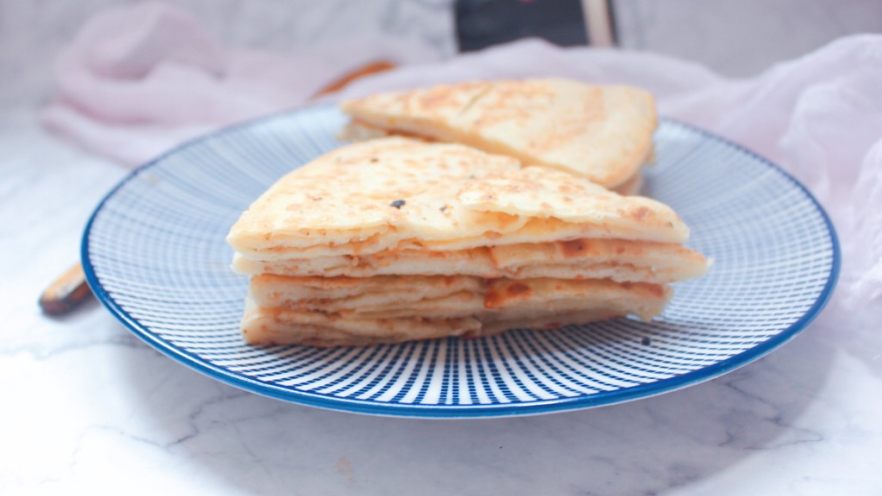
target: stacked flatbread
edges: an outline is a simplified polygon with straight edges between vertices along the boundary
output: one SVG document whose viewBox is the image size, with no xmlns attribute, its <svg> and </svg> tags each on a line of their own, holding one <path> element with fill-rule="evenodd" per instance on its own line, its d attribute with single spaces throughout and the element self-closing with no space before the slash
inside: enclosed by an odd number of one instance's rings
<svg viewBox="0 0 882 496">
<path fill-rule="evenodd" d="M 361 345 L 451 336 L 481 336 L 519 327 L 546 328 L 629 315 L 648 319 L 660 312 L 671 294 L 668 283 L 701 275 L 708 265 L 703 256 L 682 246 L 689 230 L 669 207 L 648 198 L 621 196 L 580 177 L 546 167 L 524 166 L 519 160 L 457 144 L 433 143 L 391 136 L 341 147 L 286 175 L 255 201 L 232 228 L 227 240 L 236 251 L 234 269 L 252 276 L 242 329 L 247 341 L 253 344 Z"/>
<path fill-rule="evenodd" d="M 652 156 L 652 136 L 658 119 L 652 96 L 644 90 L 622 86 L 595 86 L 564 79 L 534 79 L 526 80 L 469 82 L 410 91 L 377 94 L 343 103 L 342 108 L 353 118 L 342 137 L 353 140 L 395 134 L 435 141 L 465 144 L 484 151 L 515 157 L 525 164 L 543 166 L 583 176 L 600 185 L 624 194 L 637 194 L 642 182 L 641 167 Z"/>
</svg>

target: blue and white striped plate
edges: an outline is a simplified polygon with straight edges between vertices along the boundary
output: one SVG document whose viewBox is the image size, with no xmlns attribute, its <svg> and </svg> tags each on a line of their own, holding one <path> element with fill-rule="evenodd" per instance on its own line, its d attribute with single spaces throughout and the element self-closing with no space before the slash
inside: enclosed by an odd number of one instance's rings
<svg viewBox="0 0 882 496">
<path fill-rule="evenodd" d="M 476 340 L 451 339 L 364 348 L 317 349 L 293 346 L 249 347 L 243 343 L 238 330 L 247 280 L 229 270 L 232 253 L 223 238 L 240 213 L 277 178 L 340 143 L 334 137 L 346 119 L 333 107 L 315 106 L 241 125 L 187 144 L 136 170 L 102 200 L 86 227 L 82 244 L 82 260 L 90 286 L 104 305 L 136 335 L 169 356 L 216 379 L 256 393 L 308 405 L 364 413 L 426 417 L 504 416 L 579 409 L 651 396 L 714 378 L 760 357 L 793 337 L 817 315 L 830 295 L 837 277 L 840 255 L 834 231 L 823 209 L 801 185 L 774 165 L 744 149 L 684 125 L 664 120 L 656 136 L 657 165 L 647 171 L 646 193 L 672 206 L 693 230 L 690 245 L 716 261 L 706 277 L 676 286 L 676 295 L 662 316 L 652 323 L 626 319 L 536 333 L 524 330 Z"/>
</svg>

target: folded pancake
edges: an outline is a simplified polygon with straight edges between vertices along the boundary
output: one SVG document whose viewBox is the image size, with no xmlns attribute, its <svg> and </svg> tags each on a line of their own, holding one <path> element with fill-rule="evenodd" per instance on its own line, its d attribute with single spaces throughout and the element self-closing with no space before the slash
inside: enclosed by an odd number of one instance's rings
<svg viewBox="0 0 882 496">
<path fill-rule="evenodd" d="M 375 137 L 384 132 L 468 145 L 489 152 L 514 157 L 526 164 L 534 164 L 578 174 L 608 188 L 615 188 L 633 177 L 651 154 L 652 136 L 658 122 L 653 97 L 646 91 L 626 86 L 594 86 L 566 79 L 534 79 L 530 80 L 457 83 L 416 90 L 377 94 L 343 103 L 342 109 L 350 115 L 357 127 L 346 131 L 348 135 L 361 139 Z"/>
<path fill-rule="evenodd" d="M 484 297 L 485 319 L 498 320 L 529 318 L 599 309 L 606 309 L 618 316 L 634 315 L 647 320 L 660 313 L 671 294 L 670 289 L 665 286 L 645 283 L 617 283 L 607 280 L 566 280 L 546 278 L 518 280 L 499 279 L 490 282 Z"/>
<path fill-rule="evenodd" d="M 595 279 L 609 279 L 620 282 L 646 282 L 662 284 L 698 277 L 704 274 L 707 268 L 707 260 L 700 254 L 677 244 L 604 239 L 579 239 L 567 241 L 544 243 L 529 243 L 444 251 L 410 250 L 394 250 L 359 256 L 348 255 L 308 259 L 295 259 L 265 262 L 238 256 L 234 258 L 233 268 L 244 275 L 273 274 L 292 276 L 352 277 L 365 278 L 386 275 L 444 275 L 453 274 L 486 278 L 507 278 L 516 279 L 541 277 Z"/>
<path fill-rule="evenodd" d="M 482 311 L 484 300 L 481 293 L 458 292 L 447 296 L 426 299 L 406 305 L 394 303 L 381 307 L 370 308 L 360 307 L 351 307 L 344 305 L 341 314 L 362 316 L 366 318 L 379 318 L 377 319 L 404 317 L 418 317 L 432 319 L 444 318 L 446 319 L 473 316 Z M 323 306 L 324 311 L 330 311 L 328 306 Z"/>
<path fill-rule="evenodd" d="M 355 345 L 464 335 L 477 336 L 495 333 L 510 328 L 538 325 L 542 328 L 633 315 L 648 319 L 659 313 L 670 296 L 670 290 L 663 286 L 648 284 L 615 283 L 611 281 L 535 279 L 517 281 L 498 279 L 486 281 L 480 293 L 470 294 L 467 299 L 449 306 L 450 313 L 430 311 L 438 308 L 437 301 L 456 297 L 460 293 L 394 305 L 387 301 L 385 310 L 375 306 L 370 312 L 359 306 L 346 308 L 344 299 L 337 302 L 342 306 L 308 306 L 308 300 L 286 301 L 275 307 L 262 306 L 250 299 L 241 326 L 247 341 L 252 344 L 307 344 L 320 346 Z M 349 286 L 351 281 L 343 281 L 344 286 Z"/>
<path fill-rule="evenodd" d="M 292 276 L 357 277 L 362 278 L 383 275 L 440 275 L 457 274 L 488 278 L 499 277 L 503 275 L 495 266 L 487 246 L 464 250 L 432 251 L 415 249 L 401 250 L 388 250 L 376 253 L 361 255 L 342 255 L 305 259 L 293 258 L 270 261 L 262 261 L 236 254 L 232 265 L 234 270 L 242 274 L 254 275 L 267 273 Z"/>
<path fill-rule="evenodd" d="M 252 278 L 250 286 L 250 296 L 260 307 L 285 307 L 291 309 L 321 310 L 331 312 L 360 314 L 376 318 L 389 318 L 403 315 L 429 317 L 461 317 L 473 315 L 483 308 L 484 281 L 478 278 L 462 276 L 384 276 L 356 279 L 344 277 L 287 277 L 269 274 L 263 274 Z"/>
<path fill-rule="evenodd" d="M 688 237 L 688 229 L 670 208 L 649 198 L 620 196 L 586 180 L 568 174 L 536 167 L 520 168 L 516 161 L 454 144 L 429 144 L 403 138 L 384 138 L 350 145 L 333 151 L 283 177 L 243 213 L 228 235 L 228 242 L 243 256 L 262 261 L 368 254 L 393 249 L 459 250 L 489 245 L 546 242 L 580 238 L 598 238 L 680 243 Z"/>
<path fill-rule="evenodd" d="M 316 311 L 293 309 L 260 307 L 249 300 L 246 305 L 241 327 L 246 343 L 254 345 L 285 344 L 296 344 L 321 347 L 340 346 L 361 346 L 382 343 L 390 343 L 461 335 L 480 330 L 481 324 L 476 318 L 445 319 L 403 318 L 380 319 L 360 318 Z"/>
<path fill-rule="evenodd" d="M 417 276 L 403 277 L 389 276 L 358 279 L 345 277 L 289 277 L 273 274 L 262 274 L 251 278 L 251 287 L 252 295 L 257 303 L 263 306 L 278 306 L 286 302 L 290 302 L 315 299 L 353 299 L 368 294 L 374 294 L 383 299 L 375 303 L 381 304 L 398 301 L 407 303 L 429 297 L 443 296 L 463 291 L 481 291 L 483 284 L 478 278 L 461 276 L 422 277 Z M 369 305 L 373 303 L 363 302 Z"/>
<path fill-rule="evenodd" d="M 565 279 L 608 279 L 618 282 L 645 282 L 657 284 L 665 284 L 699 277 L 706 272 L 709 263 L 704 256 L 683 246 L 669 243 L 638 242 L 621 240 L 591 239 L 578 239 L 568 241 L 548 243 L 506 245 L 489 248 L 494 263 L 507 278 L 514 279 L 543 277 Z"/>
</svg>

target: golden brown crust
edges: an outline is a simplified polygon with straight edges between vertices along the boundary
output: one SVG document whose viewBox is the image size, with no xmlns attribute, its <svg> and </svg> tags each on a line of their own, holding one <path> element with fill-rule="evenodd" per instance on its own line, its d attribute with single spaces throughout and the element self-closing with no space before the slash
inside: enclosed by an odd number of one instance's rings
<svg viewBox="0 0 882 496">
<path fill-rule="evenodd" d="M 421 246 L 437 251 L 510 243 L 549 241 L 586 236 L 672 242 L 682 242 L 689 232 L 671 208 L 643 197 L 622 197 L 586 180 L 565 173 L 536 167 L 521 168 L 516 161 L 457 145 L 424 143 L 402 138 L 382 138 L 340 148 L 283 177 L 249 207 L 232 228 L 227 240 L 238 251 L 260 260 L 367 254 L 408 246 Z"/>
</svg>

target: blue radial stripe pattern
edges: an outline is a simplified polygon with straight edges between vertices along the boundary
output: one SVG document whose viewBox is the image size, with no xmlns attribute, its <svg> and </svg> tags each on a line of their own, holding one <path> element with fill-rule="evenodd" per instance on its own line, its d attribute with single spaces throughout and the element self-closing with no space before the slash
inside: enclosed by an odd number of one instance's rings
<svg viewBox="0 0 882 496">
<path fill-rule="evenodd" d="M 238 328 L 247 281 L 229 270 L 232 252 L 223 239 L 238 215 L 277 178 L 340 144 L 334 137 L 346 120 L 334 106 L 314 106 L 239 125 L 187 144 L 138 169 L 105 197 L 87 224 L 81 252 L 89 283 L 103 304 L 133 332 L 164 353 L 212 377 L 256 393 L 320 407 L 375 414 L 435 417 L 507 416 L 584 408 L 650 396 L 707 380 L 760 357 L 793 336 L 813 319 L 829 297 L 838 275 L 839 249 L 831 223 L 812 195 L 778 167 L 744 149 L 696 129 L 664 120 L 656 135 L 656 164 L 646 170 L 645 193 L 672 206 L 693 230 L 689 245 L 715 260 L 707 277 L 675 285 L 675 296 L 663 315 L 650 323 L 624 319 L 541 332 L 517 330 L 498 336 L 469 340 L 457 338 L 362 348 L 321 349 L 293 346 L 250 347 L 243 343 Z"/>
</svg>

